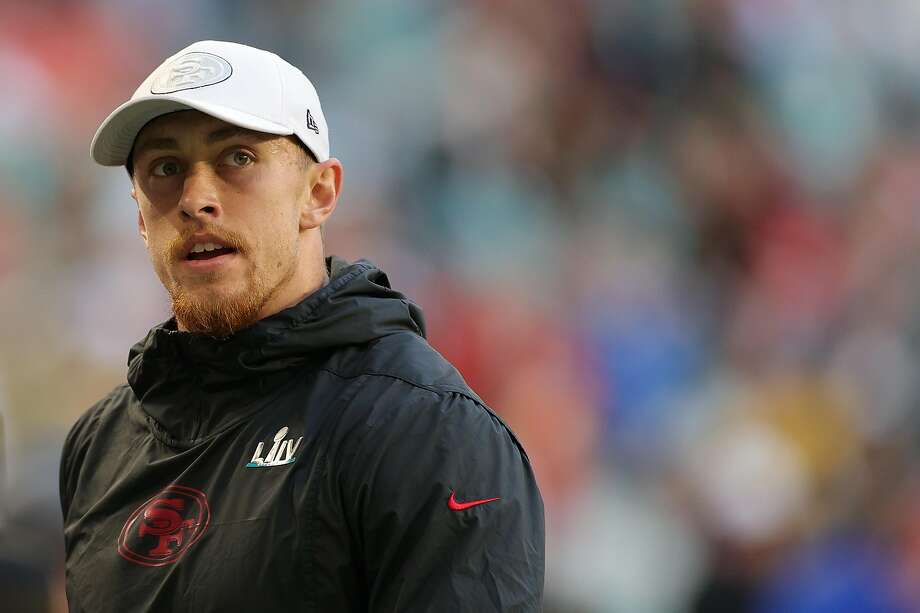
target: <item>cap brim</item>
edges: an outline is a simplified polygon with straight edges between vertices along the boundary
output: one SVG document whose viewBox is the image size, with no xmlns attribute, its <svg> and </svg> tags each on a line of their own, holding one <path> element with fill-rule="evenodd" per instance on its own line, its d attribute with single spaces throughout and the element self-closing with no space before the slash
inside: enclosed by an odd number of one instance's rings
<svg viewBox="0 0 920 613">
<path fill-rule="evenodd" d="M 167 113 L 184 110 L 197 110 L 237 126 L 265 133 L 283 135 L 294 134 L 291 129 L 283 125 L 224 106 L 197 101 L 191 101 L 180 96 L 158 95 L 128 101 L 117 108 L 105 119 L 98 129 L 91 144 L 91 155 L 96 162 L 105 166 L 120 166 L 125 164 L 138 134 L 149 121 Z"/>
</svg>

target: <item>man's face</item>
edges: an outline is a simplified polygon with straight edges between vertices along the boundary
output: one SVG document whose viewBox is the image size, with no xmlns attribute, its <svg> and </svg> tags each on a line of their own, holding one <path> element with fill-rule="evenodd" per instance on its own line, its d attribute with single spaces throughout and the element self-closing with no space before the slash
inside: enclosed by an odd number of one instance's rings
<svg viewBox="0 0 920 613">
<path fill-rule="evenodd" d="M 262 318 L 267 305 L 281 294 L 290 293 L 292 283 L 300 274 L 304 207 L 308 206 L 318 164 L 310 162 L 291 137 L 277 136 L 242 129 L 196 111 L 182 111 L 162 116 L 148 123 L 136 138 L 133 159 L 133 195 L 139 207 L 139 225 L 156 272 L 170 296 L 180 328 L 223 337 Z"/>
</svg>

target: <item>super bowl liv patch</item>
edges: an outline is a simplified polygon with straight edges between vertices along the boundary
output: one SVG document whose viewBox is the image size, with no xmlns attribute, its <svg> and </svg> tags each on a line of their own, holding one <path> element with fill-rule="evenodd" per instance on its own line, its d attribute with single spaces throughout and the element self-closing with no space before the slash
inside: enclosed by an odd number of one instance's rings
<svg viewBox="0 0 920 613">
<path fill-rule="evenodd" d="M 286 425 L 278 431 L 273 438 L 273 444 L 265 457 L 261 457 L 265 446 L 263 442 L 259 442 L 250 462 L 244 467 L 253 468 L 280 466 L 290 464 L 296 460 L 295 454 L 303 439 L 302 436 L 296 439 L 296 442 L 293 438 L 285 439 L 289 429 Z"/>
</svg>

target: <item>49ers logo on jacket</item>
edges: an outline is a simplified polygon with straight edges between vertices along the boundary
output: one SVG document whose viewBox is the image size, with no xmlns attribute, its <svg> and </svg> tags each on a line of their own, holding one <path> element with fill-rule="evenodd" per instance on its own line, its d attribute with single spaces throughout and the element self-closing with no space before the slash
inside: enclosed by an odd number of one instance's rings
<svg viewBox="0 0 920 613">
<path fill-rule="evenodd" d="M 193 488 L 175 485 L 171 485 L 143 504 L 129 517 L 122 530 L 118 542 L 118 553 L 128 561 L 147 566 L 161 566 L 174 563 L 198 540 L 207 528 L 210 520 L 210 511 L 206 496 L 203 492 Z"/>
</svg>

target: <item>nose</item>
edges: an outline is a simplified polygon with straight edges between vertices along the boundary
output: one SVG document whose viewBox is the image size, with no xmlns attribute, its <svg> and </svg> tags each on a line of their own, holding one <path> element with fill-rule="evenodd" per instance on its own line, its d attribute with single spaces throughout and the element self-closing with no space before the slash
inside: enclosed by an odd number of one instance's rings
<svg viewBox="0 0 920 613">
<path fill-rule="evenodd" d="M 188 171 L 185 177 L 179 202 L 179 208 L 183 219 L 195 219 L 203 221 L 213 220 L 221 216 L 222 210 L 218 199 L 217 178 L 206 168 L 192 169 Z"/>
</svg>

